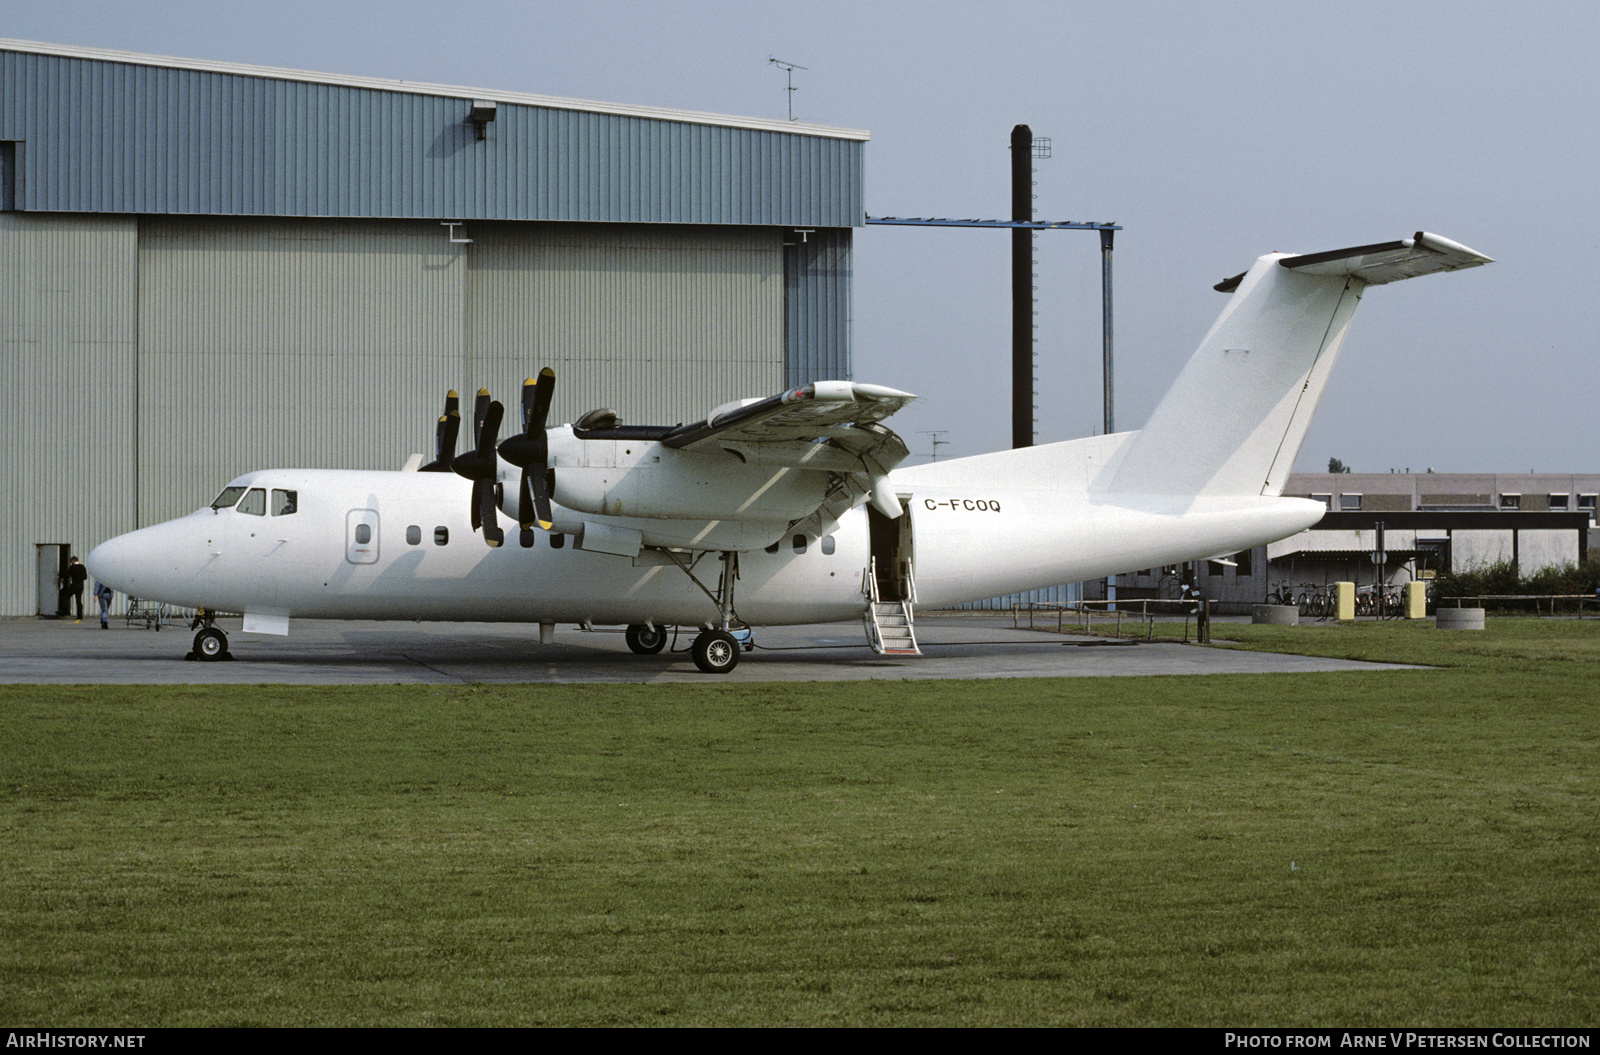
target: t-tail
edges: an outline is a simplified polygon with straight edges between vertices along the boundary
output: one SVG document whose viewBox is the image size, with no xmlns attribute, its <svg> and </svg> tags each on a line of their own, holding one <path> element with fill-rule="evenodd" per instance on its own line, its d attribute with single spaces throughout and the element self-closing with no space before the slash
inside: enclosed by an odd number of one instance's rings
<svg viewBox="0 0 1600 1055">
<path fill-rule="evenodd" d="M 1129 438 L 1117 465 L 1094 489 L 1106 492 L 1198 496 L 1280 495 L 1365 287 L 1487 264 L 1491 258 L 1440 236 L 1419 232 L 1403 240 L 1306 255 L 1272 254 L 1261 257 L 1248 271 L 1216 286 L 1231 298 L 1197 351 L 1141 431 Z"/>
</svg>

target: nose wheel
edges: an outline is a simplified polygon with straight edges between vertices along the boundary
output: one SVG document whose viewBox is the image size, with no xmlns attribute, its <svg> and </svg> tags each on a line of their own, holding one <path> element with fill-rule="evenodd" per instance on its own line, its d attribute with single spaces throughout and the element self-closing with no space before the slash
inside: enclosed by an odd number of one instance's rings
<svg viewBox="0 0 1600 1055">
<path fill-rule="evenodd" d="M 184 657 L 189 660 L 215 661 L 231 659 L 227 635 L 221 630 L 213 626 L 201 629 L 194 637 L 193 650 Z"/>
</svg>

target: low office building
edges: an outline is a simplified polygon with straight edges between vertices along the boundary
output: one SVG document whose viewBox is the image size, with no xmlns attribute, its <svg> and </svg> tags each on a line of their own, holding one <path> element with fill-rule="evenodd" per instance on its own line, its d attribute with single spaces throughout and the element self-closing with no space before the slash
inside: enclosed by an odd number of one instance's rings
<svg viewBox="0 0 1600 1055">
<path fill-rule="evenodd" d="M 1162 568 L 1140 569 L 1116 578 L 1117 598 L 1179 598 L 1185 586 L 1214 601 L 1220 612 L 1244 612 L 1275 594 L 1298 596 L 1342 580 L 1366 586 L 1380 582 L 1397 584 L 1437 574 L 1505 561 L 1529 573 L 1545 566 L 1582 563 L 1588 557 L 1588 533 L 1595 523 L 1600 474 L 1478 474 L 1412 473 L 1360 474 L 1297 473 L 1289 476 L 1284 495 L 1321 501 L 1329 511 L 1313 529 L 1247 552 Z M 1383 563 L 1375 561 L 1381 523 Z"/>
</svg>

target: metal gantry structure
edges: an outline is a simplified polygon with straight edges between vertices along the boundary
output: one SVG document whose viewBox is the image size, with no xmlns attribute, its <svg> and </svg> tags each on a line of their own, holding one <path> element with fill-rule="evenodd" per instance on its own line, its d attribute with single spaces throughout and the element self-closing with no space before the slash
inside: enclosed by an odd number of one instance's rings
<svg viewBox="0 0 1600 1055">
<path fill-rule="evenodd" d="M 864 219 L 867 225 L 929 226 L 944 227 L 1006 229 L 1025 232 L 1053 230 L 1085 230 L 1099 232 L 1102 259 L 1103 404 L 1105 435 L 1114 432 L 1114 384 L 1112 258 L 1115 232 L 1123 229 L 1121 225 L 1109 222 L 1052 221 L 887 217 L 868 216 Z M 1028 379 L 1027 396 L 1021 399 L 1014 393 L 1013 446 L 1032 446 L 1031 360 L 1027 367 Z M 1026 433 L 1018 421 L 1026 409 Z M 1023 369 L 1014 355 L 1014 374 Z M 1031 327 L 1031 307 L 1027 320 Z"/>
</svg>

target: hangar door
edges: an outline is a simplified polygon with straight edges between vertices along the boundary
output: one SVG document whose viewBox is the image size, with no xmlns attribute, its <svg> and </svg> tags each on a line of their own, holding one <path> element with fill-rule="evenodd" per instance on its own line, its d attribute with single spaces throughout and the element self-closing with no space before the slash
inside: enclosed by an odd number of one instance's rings
<svg viewBox="0 0 1600 1055">
<path fill-rule="evenodd" d="M 631 424 L 693 421 L 724 401 L 776 393 L 783 387 L 783 235 L 775 228 L 471 222 L 450 230 L 437 222 L 300 218 L 146 217 L 139 219 L 138 366 L 139 505 L 146 522 L 188 513 L 234 476 L 261 467 L 397 469 L 411 452 L 430 452 L 445 390 L 455 387 L 466 399 L 481 386 L 514 409 L 522 380 L 549 364 L 559 375 L 551 421 L 569 421 L 597 406 L 615 407 Z"/>
</svg>

